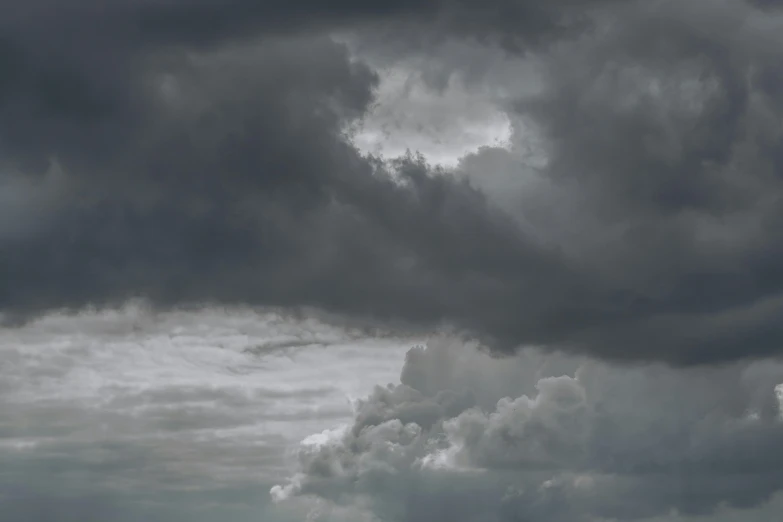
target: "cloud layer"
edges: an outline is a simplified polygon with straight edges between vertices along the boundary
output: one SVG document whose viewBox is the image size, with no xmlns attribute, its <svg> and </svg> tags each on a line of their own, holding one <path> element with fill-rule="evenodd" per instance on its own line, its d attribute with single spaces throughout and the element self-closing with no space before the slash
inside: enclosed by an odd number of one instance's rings
<svg viewBox="0 0 783 522">
<path fill-rule="evenodd" d="M 780 185 L 781 16 L 775 9 L 735 0 L 546 2 L 470 1 L 404 2 L 319 2 L 116 1 L 99 10 L 86 1 L 62 6 L 36 0 L 20 8 L 0 8 L 0 178 L 5 204 L 0 211 L 0 309 L 7 321 L 25 320 L 53 309 L 114 306 L 139 296 L 162 308 L 220 303 L 292 309 L 315 308 L 356 325 L 381 319 L 412 330 L 450 324 L 479 337 L 499 352 L 530 345 L 625 360 L 658 360 L 688 365 L 774 355 L 781 349 Z M 350 130 L 371 110 L 378 82 L 370 54 L 391 63 L 417 55 L 433 66 L 431 89 L 443 88 L 442 78 L 461 74 L 479 97 L 489 83 L 506 92 L 492 97 L 515 125 L 515 148 L 484 150 L 465 158 L 452 173 L 413 157 L 386 164 L 361 154 L 350 141 Z M 510 58 L 501 76 L 444 52 L 451 40 Z M 537 90 L 521 92 L 512 64 L 535 64 Z M 354 53 L 330 35 L 339 32 L 363 44 L 365 55 Z M 536 162 L 522 152 L 534 140 Z"/>
<path fill-rule="evenodd" d="M 350 398 L 365 394 L 375 381 L 393 380 L 408 342 L 369 339 L 312 320 L 288 321 L 273 314 L 258 314 L 243 310 L 168 313 L 155 317 L 136 306 L 118 312 L 85 314 L 74 317 L 52 315 L 15 330 L 0 330 L 0 520 L 7 522 L 104 520 L 113 522 L 150 521 L 159 522 L 233 520 L 303 521 L 310 507 L 307 502 L 273 506 L 266 491 L 291 469 L 289 448 L 307 434 L 351 418 Z"/>
</svg>

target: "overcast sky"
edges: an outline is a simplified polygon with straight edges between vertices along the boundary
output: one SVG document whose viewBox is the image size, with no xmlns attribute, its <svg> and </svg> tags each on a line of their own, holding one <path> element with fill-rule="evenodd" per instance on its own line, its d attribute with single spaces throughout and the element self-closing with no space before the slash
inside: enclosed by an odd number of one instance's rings
<svg viewBox="0 0 783 522">
<path fill-rule="evenodd" d="M 485 522 L 647 522 L 768 521 L 783 517 L 783 101 L 783 4 L 775 0 L 265 0 L 29 0 L 0 3 L 0 522 L 52 521 Z"/>
</svg>

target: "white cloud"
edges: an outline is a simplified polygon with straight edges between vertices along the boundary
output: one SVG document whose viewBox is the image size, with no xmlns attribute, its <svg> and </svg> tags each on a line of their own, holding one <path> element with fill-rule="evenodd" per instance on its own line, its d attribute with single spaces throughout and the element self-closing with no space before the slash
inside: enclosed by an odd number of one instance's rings
<svg viewBox="0 0 783 522">
<path fill-rule="evenodd" d="M 397 48 L 387 54 L 389 41 L 378 47 L 367 34 L 341 37 L 357 55 L 379 71 L 380 79 L 376 102 L 355 133 L 353 141 L 364 152 L 391 158 L 405 154 L 407 150 L 420 153 L 432 163 L 455 168 L 461 158 L 484 147 L 510 147 L 513 133 L 508 104 L 542 88 L 533 59 L 497 53 L 497 48 L 465 42 L 446 41 L 434 46 L 426 56 Z"/>
<path fill-rule="evenodd" d="M 510 122 L 503 110 L 490 100 L 483 98 L 480 94 L 470 92 L 460 81 L 451 81 L 440 93 L 428 87 L 419 72 L 398 67 L 388 70 L 382 76 L 376 105 L 364 119 L 353 141 L 363 152 L 390 158 L 404 155 L 406 151 L 419 152 L 432 163 L 447 166 L 455 166 L 461 157 L 484 146 L 506 146 L 511 136 Z"/>
</svg>

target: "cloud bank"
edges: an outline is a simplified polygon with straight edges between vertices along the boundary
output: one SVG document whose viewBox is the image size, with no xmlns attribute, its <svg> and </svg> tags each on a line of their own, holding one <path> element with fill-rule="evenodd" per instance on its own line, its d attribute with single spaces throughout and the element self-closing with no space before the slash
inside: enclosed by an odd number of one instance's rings
<svg viewBox="0 0 783 522">
<path fill-rule="evenodd" d="M 476 521 L 589 521 L 676 520 L 709 515 L 720 521 L 732 509 L 761 507 L 783 488 L 781 437 L 783 433 L 783 365 L 774 362 L 738 363 L 719 369 L 676 370 L 657 365 L 625 369 L 586 359 L 546 356 L 531 351 L 500 361 L 455 340 L 439 339 L 409 351 L 399 385 L 380 386 L 358 406 L 354 424 L 305 439 L 299 452 L 300 470 L 289 482 L 273 487 L 271 496 L 281 502 L 297 496 L 316 496 L 374 514 L 381 520 L 408 522 L 431 520 Z"/>
<path fill-rule="evenodd" d="M 289 448 L 311 432 L 351 419 L 350 398 L 363 395 L 376 382 L 395 378 L 409 341 L 371 339 L 311 320 L 291 321 L 274 314 L 258 314 L 247 310 L 180 312 L 154 315 L 135 305 L 122 310 L 70 316 L 52 314 L 18 329 L 0 329 L 0 518 L 4 522 L 31 522 L 99 520 L 109 522 L 241 521 L 302 522 L 311 507 L 306 500 L 273 506 L 267 491 L 291 470 Z"/>
<path fill-rule="evenodd" d="M 233 303 L 292 311 L 312 307 L 354 324 L 387 320 L 410 330 L 447 324 L 476 336 L 500 353 L 529 345 L 620 360 L 659 360 L 684 366 L 777 355 L 781 348 L 781 170 L 781 14 L 773 6 L 736 0 L 541 2 L 524 1 L 332 2 L 166 1 L 120 0 L 98 9 L 90 2 L 54 3 L 38 0 L 0 10 L 0 180 L 12 203 L 0 209 L 0 310 L 7 322 L 24 321 L 52 310 L 113 306 L 141 297 L 161 308 Z M 427 56 L 437 73 L 429 76 L 433 90 L 446 75 L 463 75 L 473 87 L 490 84 L 506 90 L 496 98 L 515 125 L 512 150 L 488 148 L 465 158 L 457 169 L 439 169 L 414 156 L 386 163 L 358 152 L 349 133 L 372 108 L 379 77 L 369 55 L 391 61 Z M 538 90 L 522 93 L 509 65 L 502 77 L 442 51 L 451 40 L 536 66 Z M 361 43 L 355 52 L 332 36 L 339 33 Z M 536 142 L 536 163 L 521 153 L 530 139 Z"/>
</svg>

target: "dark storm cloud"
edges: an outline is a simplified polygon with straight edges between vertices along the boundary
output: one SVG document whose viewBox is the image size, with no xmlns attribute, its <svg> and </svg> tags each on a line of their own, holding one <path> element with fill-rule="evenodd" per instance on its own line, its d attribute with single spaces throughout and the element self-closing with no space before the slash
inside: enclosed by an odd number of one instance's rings
<svg viewBox="0 0 783 522">
<path fill-rule="evenodd" d="M 540 129 L 548 149 L 547 178 L 556 184 L 585 238 L 575 238 L 567 247 L 581 262 L 592 265 L 611 287 L 628 290 L 622 321 L 588 327 L 579 336 L 589 344 L 602 344 L 609 350 L 669 351 L 671 358 L 686 361 L 777 352 L 782 335 L 778 320 L 783 273 L 778 269 L 782 243 L 775 232 L 781 215 L 780 95 L 769 83 L 781 69 L 775 56 L 783 43 L 770 27 L 779 26 L 781 20 L 767 21 L 762 15 L 731 2 L 659 3 L 656 8 L 618 12 L 616 23 L 604 36 L 586 38 L 578 53 L 561 56 L 550 63 L 547 88 L 540 98 L 522 103 L 518 109 Z"/>
<path fill-rule="evenodd" d="M 138 77 L 144 70 L 143 57 L 170 46 L 202 49 L 253 37 L 349 28 L 365 23 L 392 23 L 407 20 L 437 24 L 447 30 L 459 29 L 471 33 L 493 33 L 493 23 L 524 24 L 526 31 L 520 34 L 520 39 L 537 38 L 570 25 L 560 9 L 539 7 L 535 2 L 498 2 L 488 6 L 474 0 L 462 0 L 458 2 L 397 0 L 380 2 L 345 0 L 326 3 L 310 0 L 292 2 L 237 0 L 224 1 L 210 0 L 116 0 L 99 5 L 86 0 L 64 4 L 47 0 L 36 0 L 21 6 L 0 7 L 0 98 L 2 102 L 2 137 L 6 148 L 37 144 L 39 153 L 46 155 L 54 145 L 64 146 L 63 140 L 72 134 L 67 125 L 104 123 L 88 137 L 93 145 L 92 153 L 114 143 L 101 133 L 106 130 L 119 131 L 131 122 L 117 119 L 144 109 L 145 94 L 138 91 Z"/>
<path fill-rule="evenodd" d="M 24 315 L 52 308 L 112 304 L 140 294 L 161 305 L 215 301 L 287 306 L 312 305 L 343 313 L 399 316 L 401 305 L 411 310 L 402 319 L 435 321 L 444 316 L 441 307 L 448 304 L 451 271 L 480 270 L 484 262 L 508 272 L 515 265 L 539 264 L 508 222 L 467 185 L 427 176 L 426 166 L 411 160 L 400 165 L 405 187 L 392 180 L 384 169 L 360 156 L 340 134 L 345 123 L 364 113 L 377 78 L 366 66 L 351 61 L 342 47 L 321 36 L 263 36 L 265 31 L 303 12 L 314 22 L 320 15 L 293 5 L 189 3 L 115 3 L 100 11 L 81 4 L 55 9 L 37 2 L 7 16 L 3 45 L 5 77 L 0 134 L 5 144 L 4 173 L 9 187 L 39 185 L 19 195 L 34 231 L 7 235 L 0 266 L 5 274 L 0 300 L 7 315 Z M 346 4 L 331 11 L 338 20 L 372 14 Z M 193 55 L 180 45 L 221 40 L 232 40 Z M 246 24 L 253 24 L 258 37 L 235 42 Z M 411 7 L 394 3 L 387 9 L 397 14 Z M 474 236 L 475 246 L 462 240 L 465 233 Z M 480 277 L 471 287 L 485 286 Z"/>
<path fill-rule="evenodd" d="M 0 308 L 10 320 L 57 308 L 115 305 L 138 295 L 164 306 L 227 302 L 287 308 L 314 307 L 346 318 L 395 320 L 426 327 L 446 322 L 490 339 L 499 350 L 531 343 L 625 359 L 661 359 L 678 363 L 700 363 L 778 352 L 783 333 L 779 320 L 781 283 L 778 198 L 783 157 L 778 150 L 780 99 L 779 39 L 759 11 L 741 2 L 554 2 L 336 2 L 217 2 L 201 1 L 51 4 L 41 1 L 0 9 L 0 130 L 2 181 L 15 202 L 0 212 Z M 389 167 L 359 154 L 343 133 L 369 109 L 378 79 L 373 71 L 319 31 L 372 27 L 400 29 L 427 26 L 448 37 L 477 37 L 514 50 L 532 46 L 544 66 L 547 89 L 514 109 L 540 132 L 549 161 L 532 189 L 509 185 L 520 196 L 497 199 L 412 157 Z M 476 181 L 503 162 L 465 161 Z"/>
</svg>

